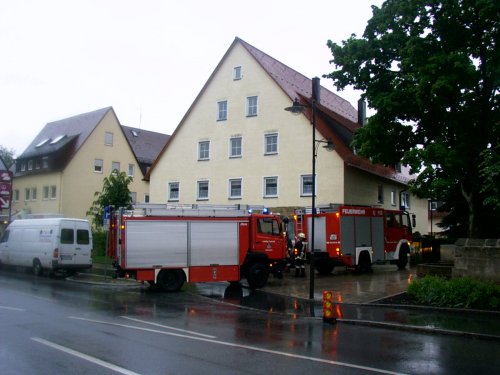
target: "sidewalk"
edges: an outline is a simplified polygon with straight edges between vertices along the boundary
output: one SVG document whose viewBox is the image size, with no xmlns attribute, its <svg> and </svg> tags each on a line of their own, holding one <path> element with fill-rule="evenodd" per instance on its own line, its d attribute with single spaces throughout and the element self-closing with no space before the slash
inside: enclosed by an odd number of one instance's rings
<svg viewBox="0 0 500 375">
<path fill-rule="evenodd" d="M 226 302 L 257 309 L 267 309 L 274 312 L 297 315 L 306 318 L 322 319 L 323 315 L 322 295 L 325 290 L 332 291 L 335 303 L 335 323 L 366 325 L 436 334 L 458 335 L 493 340 L 500 340 L 500 312 L 473 311 L 462 309 L 447 309 L 416 306 L 382 304 L 377 301 L 406 291 L 409 282 L 416 277 L 414 267 L 399 272 L 394 265 L 373 266 L 373 273 L 360 275 L 340 269 L 327 276 L 315 275 L 314 284 L 314 300 L 309 300 L 310 277 L 296 278 L 291 274 L 285 274 L 284 279 L 270 278 L 267 286 L 259 291 L 253 291 L 244 287 L 231 291 L 228 283 L 200 283 L 193 289 L 203 295 L 217 296 Z M 147 287 L 143 284 L 129 279 L 114 279 L 112 267 L 95 263 L 94 268 L 85 273 L 80 273 L 68 279 L 77 282 L 125 287 Z"/>
</svg>

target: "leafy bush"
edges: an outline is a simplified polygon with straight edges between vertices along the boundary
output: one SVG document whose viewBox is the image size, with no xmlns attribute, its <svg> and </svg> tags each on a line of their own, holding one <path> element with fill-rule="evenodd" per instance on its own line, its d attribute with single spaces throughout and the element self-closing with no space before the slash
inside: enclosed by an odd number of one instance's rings
<svg viewBox="0 0 500 375">
<path fill-rule="evenodd" d="M 106 254 L 106 232 L 102 231 L 94 231 L 93 234 L 93 257 L 104 257 Z"/>
<path fill-rule="evenodd" d="M 496 310 L 500 308 L 500 286 L 491 281 L 482 281 L 471 278 L 460 278 L 448 280 L 437 276 L 428 276 L 414 281 L 409 285 L 407 292 L 412 301 L 418 304 L 445 307 L 485 309 L 491 309 Z"/>
</svg>

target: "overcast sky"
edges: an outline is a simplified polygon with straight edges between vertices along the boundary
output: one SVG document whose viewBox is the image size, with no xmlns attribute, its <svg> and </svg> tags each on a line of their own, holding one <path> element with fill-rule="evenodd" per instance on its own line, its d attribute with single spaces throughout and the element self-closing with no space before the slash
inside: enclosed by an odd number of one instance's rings
<svg viewBox="0 0 500 375">
<path fill-rule="evenodd" d="M 236 36 L 310 78 L 330 72 L 334 67 L 328 63 L 332 56 L 326 44 L 328 38 L 338 43 L 355 33 L 360 37 L 371 14 L 371 4 L 381 6 L 383 0 L 351 0 L 347 1 L 325 0 L 256 0 L 250 1 L 222 0 L 0 0 L 0 91 L 1 125 L 0 145 L 14 150 L 17 157 L 21 154 L 46 123 L 109 106 L 113 107 L 121 124 L 168 134 L 172 133 Z M 348 90 L 337 93 L 355 106 L 360 93 Z M 335 91 L 330 80 L 321 79 L 322 86 Z"/>
</svg>

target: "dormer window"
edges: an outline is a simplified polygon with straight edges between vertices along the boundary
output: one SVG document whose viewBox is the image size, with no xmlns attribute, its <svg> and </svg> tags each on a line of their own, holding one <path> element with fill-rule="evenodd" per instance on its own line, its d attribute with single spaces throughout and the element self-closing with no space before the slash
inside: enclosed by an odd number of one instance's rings
<svg viewBox="0 0 500 375">
<path fill-rule="evenodd" d="M 60 135 L 58 136 L 50 142 L 51 145 L 55 144 L 62 140 L 65 136 L 66 135 Z"/>
<path fill-rule="evenodd" d="M 35 147 L 37 148 L 41 147 L 47 143 L 47 142 L 51 139 L 47 138 L 38 143 Z"/>
</svg>

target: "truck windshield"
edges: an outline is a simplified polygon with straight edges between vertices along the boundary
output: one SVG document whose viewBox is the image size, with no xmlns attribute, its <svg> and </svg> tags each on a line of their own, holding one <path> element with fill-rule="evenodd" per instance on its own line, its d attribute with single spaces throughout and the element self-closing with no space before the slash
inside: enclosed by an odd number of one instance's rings
<svg viewBox="0 0 500 375">
<path fill-rule="evenodd" d="M 261 218 L 263 219 L 258 219 L 257 222 L 258 232 L 263 234 L 274 235 L 280 235 L 280 231 L 279 226 L 277 220 L 273 219 L 265 218 Z"/>
</svg>

